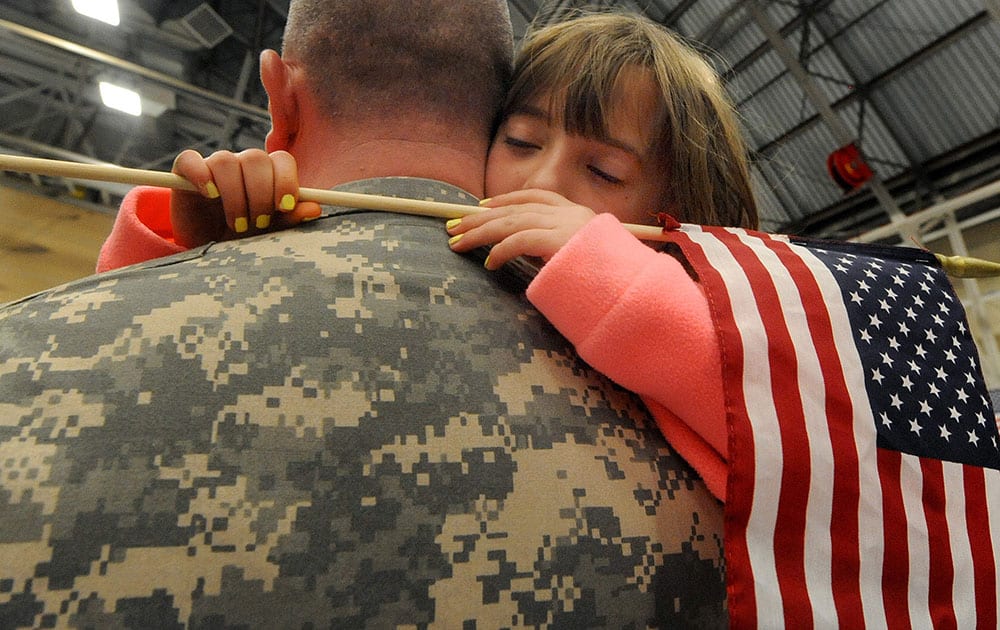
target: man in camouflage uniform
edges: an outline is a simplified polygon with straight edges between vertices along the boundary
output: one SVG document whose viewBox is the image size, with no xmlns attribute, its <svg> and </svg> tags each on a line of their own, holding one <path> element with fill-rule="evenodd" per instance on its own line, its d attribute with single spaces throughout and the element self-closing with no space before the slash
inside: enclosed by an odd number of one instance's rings
<svg viewBox="0 0 1000 630">
<path fill-rule="evenodd" d="M 0 308 L 0 627 L 435 627 L 439 628 L 717 626 L 726 625 L 721 508 L 690 468 L 669 449 L 637 399 L 592 371 L 522 297 L 523 277 L 515 270 L 491 276 L 477 260 L 450 253 L 441 220 L 330 207 L 323 218 L 291 230 L 216 244 L 61 286 Z M 473 204 L 481 190 L 458 159 L 408 166 L 389 157 L 369 181 L 322 181 L 339 189 Z M 480 127 L 478 152 L 480 174 L 489 132 Z M 413 12 L 421 29 L 436 14 Z M 305 2 L 293 2 L 289 29 L 299 13 Z M 468 0 L 468 10 L 499 3 Z M 358 1 L 367 7 L 399 3 Z"/>
</svg>

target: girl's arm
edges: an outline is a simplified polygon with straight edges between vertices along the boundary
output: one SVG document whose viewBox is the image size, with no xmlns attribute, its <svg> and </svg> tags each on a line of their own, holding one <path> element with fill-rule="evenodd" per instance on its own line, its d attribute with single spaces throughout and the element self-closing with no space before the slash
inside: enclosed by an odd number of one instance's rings
<svg viewBox="0 0 1000 630">
<path fill-rule="evenodd" d="M 600 214 L 575 234 L 543 267 L 526 292 L 529 299 L 552 324 L 572 342 L 583 359 L 616 382 L 644 397 L 673 446 L 695 466 L 721 499 L 724 495 L 725 478 L 724 465 L 728 450 L 720 348 L 706 297 L 678 260 L 642 244 L 610 214 Z M 656 413 L 660 405 L 671 413 Z"/>
<path fill-rule="evenodd" d="M 116 216 L 111 232 L 101 247 L 96 268 L 98 273 L 180 252 L 188 249 L 175 243 L 169 219 L 170 189 L 143 186 L 130 190 L 124 198 Z"/>
<path fill-rule="evenodd" d="M 205 158 L 193 150 L 183 151 L 175 160 L 172 171 L 194 183 L 200 192 L 176 191 L 140 186 L 127 194 L 120 208 L 111 233 L 102 247 L 96 271 L 104 271 L 172 254 L 214 241 L 228 240 L 274 228 L 286 227 L 320 215 L 321 209 L 315 202 L 297 202 L 298 185 L 296 165 L 293 157 L 282 150 L 269 154 L 255 148 L 238 153 L 219 151 Z"/>
<path fill-rule="evenodd" d="M 610 214 L 597 215 L 563 200 L 561 204 L 533 192 L 512 193 L 489 202 L 490 207 L 518 195 L 512 206 L 496 207 L 449 223 L 450 244 L 457 252 L 495 243 L 486 266 L 493 268 L 518 255 L 538 256 L 547 262 L 526 292 L 533 304 L 573 343 L 581 357 L 602 373 L 644 398 L 671 444 L 699 471 L 717 497 L 725 498 L 727 434 L 720 352 L 707 299 L 676 258 L 650 249 L 634 237 Z"/>
</svg>

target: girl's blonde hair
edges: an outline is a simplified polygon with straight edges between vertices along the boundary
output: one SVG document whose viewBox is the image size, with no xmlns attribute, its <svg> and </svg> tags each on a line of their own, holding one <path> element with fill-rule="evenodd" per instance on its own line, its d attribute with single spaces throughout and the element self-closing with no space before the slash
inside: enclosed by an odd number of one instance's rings
<svg viewBox="0 0 1000 630">
<path fill-rule="evenodd" d="M 504 107 L 505 113 L 514 112 L 541 97 L 550 97 L 553 105 L 564 107 L 563 121 L 567 132 L 606 138 L 608 113 L 616 92 L 629 87 L 626 83 L 637 67 L 649 74 L 660 93 L 659 135 L 655 144 L 668 167 L 665 205 L 679 220 L 693 223 L 757 228 L 758 214 L 751 187 L 747 151 L 735 112 L 716 73 L 699 53 L 661 26 L 644 17 L 625 13 L 605 13 L 584 15 L 538 29 L 527 36 L 516 60 L 513 83 Z"/>
</svg>

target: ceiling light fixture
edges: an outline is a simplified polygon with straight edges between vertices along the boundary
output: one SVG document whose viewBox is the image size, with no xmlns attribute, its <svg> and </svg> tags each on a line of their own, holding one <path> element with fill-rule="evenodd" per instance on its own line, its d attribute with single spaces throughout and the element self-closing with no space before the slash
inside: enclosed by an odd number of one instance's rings
<svg viewBox="0 0 1000 630">
<path fill-rule="evenodd" d="M 72 4 L 75 10 L 81 14 L 118 27 L 120 22 L 119 9 L 117 0 L 72 0 Z"/>
<path fill-rule="evenodd" d="M 99 82 L 99 89 L 103 102 L 107 107 L 121 111 L 134 116 L 140 116 L 142 113 L 142 107 L 141 98 L 138 92 L 106 81 Z"/>
</svg>

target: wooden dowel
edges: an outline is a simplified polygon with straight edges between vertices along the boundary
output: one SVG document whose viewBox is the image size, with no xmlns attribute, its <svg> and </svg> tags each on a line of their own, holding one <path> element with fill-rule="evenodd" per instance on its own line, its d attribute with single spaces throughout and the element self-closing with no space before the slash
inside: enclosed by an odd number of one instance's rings
<svg viewBox="0 0 1000 630">
<path fill-rule="evenodd" d="M 74 179 L 111 182 L 133 185 L 147 185 L 196 192 L 197 188 L 186 179 L 173 173 L 130 168 L 109 164 L 90 164 L 4 154 L 0 154 L 0 170 L 64 177 Z M 480 207 L 449 203 L 311 188 L 299 188 L 298 199 L 328 205 L 393 212 L 450 219 L 481 211 Z M 643 240 L 662 240 L 662 230 L 654 226 L 625 224 L 626 229 Z"/>
<path fill-rule="evenodd" d="M 122 167 L 110 164 L 88 164 L 66 161 L 0 154 L 0 170 L 64 177 L 75 179 L 112 182 L 133 185 L 147 185 L 196 192 L 197 188 L 184 178 L 172 173 Z M 450 219 L 481 211 L 477 206 L 320 189 L 299 188 L 299 201 L 310 201 L 327 205 L 393 212 Z M 1000 275 L 1000 263 L 965 257 L 936 255 L 950 275 L 958 277 L 984 277 Z M 661 227 L 625 223 L 624 227 L 639 239 L 650 241 L 667 240 Z"/>
</svg>

